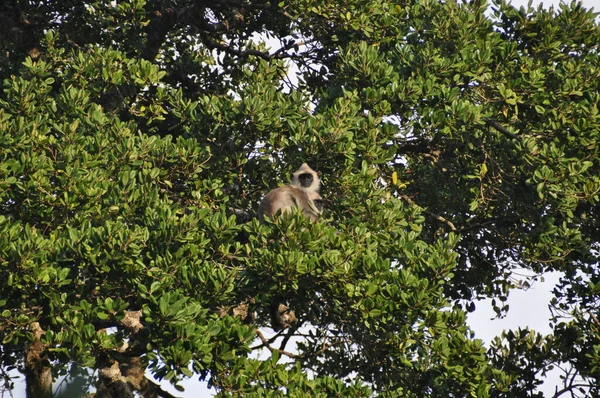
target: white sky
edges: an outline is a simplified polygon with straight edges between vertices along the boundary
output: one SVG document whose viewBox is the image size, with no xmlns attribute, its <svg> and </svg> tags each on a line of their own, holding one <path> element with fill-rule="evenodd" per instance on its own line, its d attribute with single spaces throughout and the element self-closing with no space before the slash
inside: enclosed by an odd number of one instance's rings
<svg viewBox="0 0 600 398">
<path fill-rule="evenodd" d="M 487 347 L 495 336 L 499 335 L 504 330 L 528 327 L 542 334 L 546 334 L 551 332 L 549 325 L 550 312 L 548 308 L 549 301 L 552 297 L 551 291 L 561 276 L 557 273 L 545 275 L 545 281 L 536 283 L 528 291 L 521 291 L 515 290 L 511 292 L 508 301 L 510 308 L 507 316 L 502 319 L 492 319 L 495 315 L 491 307 L 490 300 L 483 300 L 476 303 L 476 311 L 468 316 L 468 324 L 474 330 L 476 337 L 482 339 Z M 193 379 L 189 379 L 182 383 L 186 393 L 180 393 L 166 383 L 162 386 L 175 396 L 195 398 L 212 397 L 212 393 L 206 389 L 205 384 Z M 555 388 L 560 382 L 556 373 L 548 378 L 542 389 L 546 396 L 551 396 Z M 18 398 L 25 397 L 24 383 L 16 383 L 16 388 L 12 391 L 13 397 Z M 597 12 L 600 8 L 600 0 L 583 0 L 582 2 L 587 9 L 593 7 Z M 533 1 L 533 7 L 541 3 L 547 6 L 553 5 L 557 7 L 560 1 L 556 0 L 547 1 Z M 517 6 L 526 5 L 529 0 L 512 0 L 513 5 Z"/>
</svg>

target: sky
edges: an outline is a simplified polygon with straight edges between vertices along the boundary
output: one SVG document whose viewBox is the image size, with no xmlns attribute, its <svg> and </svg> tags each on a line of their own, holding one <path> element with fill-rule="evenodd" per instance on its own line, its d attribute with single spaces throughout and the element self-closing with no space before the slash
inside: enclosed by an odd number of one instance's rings
<svg viewBox="0 0 600 398">
<path fill-rule="evenodd" d="M 515 290 L 510 293 L 508 302 L 510 309 L 507 316 L 502 319 L 493 319 L 495 315 L 489 300 L 483 300 L 476 303 L 476 311 L 468 315 L 467 322 L 475 333 L 475 337 L 481 339 L 488 346 L 494 337 L 498 335 L 504 330 L 528 327 L 542 334 L 546 334 L 551 332 L 549 325 L 550 312 L 548 306 L 549 302 L 552 297 L 551 291 L 558 281 L 560 273 L 544 274 L 544 281 L 536 282 L 528 291 Z M 191 378 L 181 384 L 185 389 L 184 393 L 179 392 L 163 382 L 163 388 L 178 397 L 193 397 L 197 398 L 212 397 L 213 393 L 206 389 L 205 384 Z M 546 396 L 550 396 L 560 382 L 557 371 L 550 374 L 541 389 Z M 582 2 L 587 9 L 593 7 L 596 11 L 600 10 L 600 0 L 583 0 Z M 23 383 L 19 383 L 13 391 L 13 398 L 25 397 L 24 387 Z M 532 3 L 534 7 L 541 3 L 548 7 L 552 5 L 557 8 L 560 1 L 556 0 L 534 1 Z M 516 6 L 527 5 L 528 0 L 513 0 L 512 4 Z"/>
</svg>

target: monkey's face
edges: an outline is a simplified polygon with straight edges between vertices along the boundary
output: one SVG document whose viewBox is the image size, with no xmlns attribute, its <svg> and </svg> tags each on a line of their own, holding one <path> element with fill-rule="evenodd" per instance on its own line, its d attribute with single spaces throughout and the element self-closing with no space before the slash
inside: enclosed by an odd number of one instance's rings
<svg viewBox="0 0 600 398">
<path fill-rule="evenodd" d="M 324 212 L 323 211 L 323 200 L 321 199 L 314 199 L 313 202 L 314 205 L 319 212 L 320 213 Z"/>
<path fill-rule="evenodd" d="M 314 178 L 312 174 L 310 173 L 303 173 L 298 176 L 298 177 L 301 187 L 308 188 L 313 184 Z"/>
<path fill-rule="evenodd" d="M 310 191 L 318 192 L 320 184 L 319 178 L 317 173 L 304 162 L 297 171 L 293 173 L 292 177 L 292 181 L 291 185 L 301 189 L 307 192 Z"/>
</svg>

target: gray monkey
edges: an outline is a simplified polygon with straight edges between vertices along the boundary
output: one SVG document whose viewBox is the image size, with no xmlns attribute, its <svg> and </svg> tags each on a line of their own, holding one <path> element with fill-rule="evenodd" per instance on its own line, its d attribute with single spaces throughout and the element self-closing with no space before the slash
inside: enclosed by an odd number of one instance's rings
<svg viewBox="0 0 600 398">
<path fill-rule="evenodd" d="M 320 180 L 318 174 L 304 162 L 293 174 L 291 183 L 272 190 L 263 198 L 259 206 L 258 213 L 259 220 L 263 222 L 265 216 L 272 217 L 278 212 L 290 212 L 294 208 L 300 208 L 305 216 L 314 222 L 322 212 L 322 199 L 318 192 L 320 187 Z"/>
</svg>

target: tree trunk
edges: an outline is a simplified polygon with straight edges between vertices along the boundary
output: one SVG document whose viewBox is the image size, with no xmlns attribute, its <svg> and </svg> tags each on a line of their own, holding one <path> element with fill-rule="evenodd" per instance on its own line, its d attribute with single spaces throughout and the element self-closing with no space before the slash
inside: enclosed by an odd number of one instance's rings
<svg viewBox="0 0 600 398">
<path fill-rule="evenodd" d="M 25 357 L 26 394 L 28 398 L 52 398 L 52 373 L 45 354 L 46 347 L 41 341 L 41 337 L 44 332 L 40 327 L 39 323 L 35 322 L 30 326 L 34 336 L 34 341 L 27 347 Z"/>
</svg>

